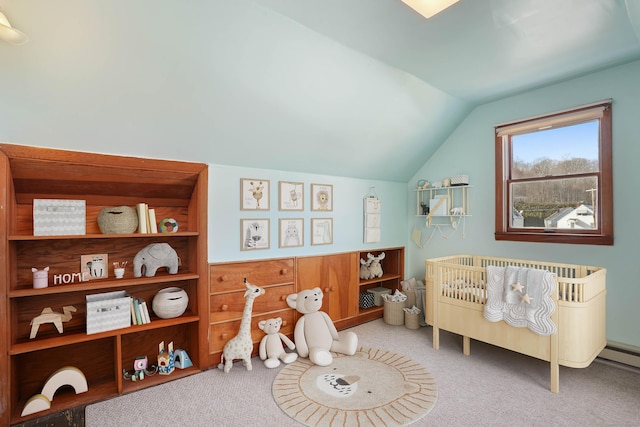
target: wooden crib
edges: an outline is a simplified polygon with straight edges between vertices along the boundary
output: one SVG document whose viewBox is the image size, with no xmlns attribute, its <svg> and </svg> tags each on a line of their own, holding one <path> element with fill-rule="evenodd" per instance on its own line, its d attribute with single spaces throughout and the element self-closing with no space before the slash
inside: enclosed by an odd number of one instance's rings
<svg viewBox="0 0 640 427">
<path fill-rule="evenodd" d="M 463 336 L 463 354 L 470 355 L 470 339 L 474 339 L 550 362 L 550 390 L 555 393 L 559 393 L 559 365 L 575 368 L 587 367 L 604 348 L 606 344 L 605 331 L 606 269 L 597 267 L 470 255 L 456 255 L 426 260 L 426 322 L 433 327 L 433 349 L 439 349 L 439 330 L 443 329 Z M 556 275 L 557 290 L 552 297 L 556 307 L 551 319 L 557 326 L 557 333 L 550 336 L 541 336 L 526 328 L 513 327 L 504 322 L 490 322 L 484 318 L 484 304 L 486 300 L 486 267 L 491 265 L 500 267 L 513 266 L 549 270 Z"/>
</svg>

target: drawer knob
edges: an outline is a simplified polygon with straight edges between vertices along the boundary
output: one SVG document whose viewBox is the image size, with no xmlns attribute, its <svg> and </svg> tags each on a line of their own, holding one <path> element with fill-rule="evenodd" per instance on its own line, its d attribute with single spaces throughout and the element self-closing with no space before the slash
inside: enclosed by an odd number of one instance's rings
<svg viewBox="0 0 640 427">
<path fill-rule="evenodd" d="M 329 288 L 325 288 L 324 291 L 324 293 L 329 293 L 330 289 Z"/>
<path fill-rule="evenodd" d="M 220 335 L 221 339 L 226 340 L 228 338 L 228 334 L 226 333 L 224 333 Z"/>
<path fill-rule="evenodd" d="M 282 275 L 284 275 L 288 273 L 288 269 L 284 268 L 280 271 L 281 276 Z"/>
<path fill-rule="evenodd" d="M 286 295 L 281 295 L 280 300 L 282 301 L 286 301 L 287 297 Z"/>
<path fill-rule="evenodd" d="M 228 280 L 228 276 L 226 275 L 221 275 L 218 279 L 218 281 L 223 282 Z"/>
<path fill-rule="evenodd" d="M 285 320 L 283 321 L 282 322 L 282 326 L 287 326 L 288 322 Z"/>
<path fill-rule="evenodd" d="M 221 311 L 227 311 L 228 309 L 228 305 L 224 304 L 221 307 Z"/>
</svg>

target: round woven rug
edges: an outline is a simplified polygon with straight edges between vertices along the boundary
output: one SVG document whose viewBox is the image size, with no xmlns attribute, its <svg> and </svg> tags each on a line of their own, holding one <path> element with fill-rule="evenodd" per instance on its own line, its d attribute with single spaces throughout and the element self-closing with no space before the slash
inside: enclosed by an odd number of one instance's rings
<svg viewBox="0 0 640 427">
<path fill-rule="evenodd" d="M 333 363 L 329 366 L 323 367 L 312 364 L 308 359 L 303 358 L 283 367 L 274 380 L 272 390 L 275 401 L 284 412 L 297 421 L 309 426 L 402 426 L 412 423 L 426 415 L 433 407 L 437 398 L 436 382 L 422 365 L 404 356 L 386 350 L 361 348 L 353 357 L 334 353 Z"/>
</svg>

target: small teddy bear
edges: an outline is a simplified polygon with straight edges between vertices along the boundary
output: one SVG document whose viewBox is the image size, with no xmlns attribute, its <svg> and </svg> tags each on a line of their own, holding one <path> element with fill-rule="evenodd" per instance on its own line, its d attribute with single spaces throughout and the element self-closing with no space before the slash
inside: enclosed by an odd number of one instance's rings
<svg viewBox="0 0 640 427">
<path fill-rule="evenodd" d="M 357 335 L 353 332 L 349 331 L 341 337 L 328 314 L 319 310 L 322 306 L 323 293 L 320 287 L 312 289 L 303 290 L 296 294 L 287 295 L 287 303 L 291 308 L 295 309 L 302 315 L 297 321 L 294 331 L 294 338 L 298 354 L 302 357 L 308 357 L 311 362 L 320 366 L 329 366 L 333 360 L 332 351 L 352 356 L 356 353 L 358 342 Z"/>
<path fill-rule="evenodd" d="M 285 335 L 279 332 L 282 324 L 282 319 L 279 317 L 260 321 L 258 325 L 260 329 L 264 331 L 266 335 L 262 339 L 259 346 L 259 356 L 267 368 L 275 368 L 280 366 L 280 359 L 286 364 L 294 362 L 298 356 L 296 353 L 287 353 L 284 349 L 282 342 L 284 342 L 290 350 L 295 350 L 295 344 Z"/>
</svg>

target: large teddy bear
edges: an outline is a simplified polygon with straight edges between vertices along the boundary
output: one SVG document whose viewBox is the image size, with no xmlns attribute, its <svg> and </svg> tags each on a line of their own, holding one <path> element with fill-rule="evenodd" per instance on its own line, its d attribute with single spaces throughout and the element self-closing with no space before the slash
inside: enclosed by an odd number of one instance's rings
<svg viewBox="0 0 640 427">
<path fill-rule="evenodd" d="M 262 339 L 259 346 L 259 356 L 267 368 L 275 368 L 279 366 L 281 360 L 286 364 L 294 362 L 298 356 L 296 353 L 288 353 L 284 350 L 283 341 L 289 349 L 294 350 L 296 345 L 285 335 L 279 332 L 283 320 L 279 317 L 260 321 L 258 325 L 260 329 L 264 331 L 266 335 Z"/>
<path fill-rule="evenodd" d="M 297 352 L 302 357 L 308 357 L 312 363 L 321 366 L 329 366 L 333 360 L 331 352 L 335 352 L 353 356 L 357 349 L 358 340 L 356 334 L 348 331 L 344 336 L 340 337 L 331 319 L 325 312 L 319 311 L 322 305 L 323 293 L 320 287 L 308 290 L 303 290 L 296 294 L 288 295 L 287 300 L 288 305 L 302 314 L 295 325 L 294 338 Z"/>
</svg>

